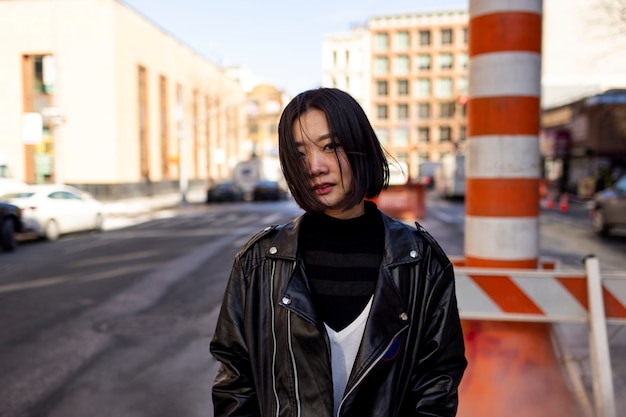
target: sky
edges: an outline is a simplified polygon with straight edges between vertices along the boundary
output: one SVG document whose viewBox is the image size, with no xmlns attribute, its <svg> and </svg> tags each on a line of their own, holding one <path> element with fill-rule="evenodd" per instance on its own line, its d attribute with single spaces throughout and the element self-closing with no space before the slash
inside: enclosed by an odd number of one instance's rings
<svg viewBox="0 0 626 417">
<path fill-rule="evenodd" d="M 316 0 L 310 1 L 284 0 L 164 0 L 120 0 L 205 58 L 219 65 L 247 67 L 256 77 L 259 82 L 270 83 L 292 95 L 319 86 L 322 76 L 321 50 L 324 37 L 333 34 L 349 32 L 351 25 L 365 23 L 370 16 L 417 12 L 468 9 L 469 0 Z"/>
</svg>

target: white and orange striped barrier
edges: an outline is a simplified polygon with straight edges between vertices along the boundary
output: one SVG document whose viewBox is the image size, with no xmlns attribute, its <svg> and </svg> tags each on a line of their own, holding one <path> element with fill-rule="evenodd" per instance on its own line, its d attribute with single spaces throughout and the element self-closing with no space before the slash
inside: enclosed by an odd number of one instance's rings
<svg viewBox="0 0 626 417">
<path fill-rule="evenodd" d="M 425 205 L 425 190 L 423 184 L 410 183 L 400 185 L 389 185 L 387 189 L 383 190 L 374 200 L 380 210 L 393 217 L 402 220 L 407 220 L 424 219 L 426 214 Z"/>
<path fill-rule="evenodd" d="M 626 273 L 606 273 L 601 277 L 598 259 L 592 256 L 585 259 L 585 269 L 578 271 L 482 268 L 455 266 L 455 271 L 459 312 L 463 320 L 494 322 L 500 321 L 523 322 L 525 327 L 537 323 L 579 322 L 588 323 L 595 406 L 594 416 L 599 417 L 616 417 L 615 402 L 608 339 L 606 327 L 607 323 L 626 325 Z M 471 324 L 469 331 L 471 339 Z"/>
</svg>

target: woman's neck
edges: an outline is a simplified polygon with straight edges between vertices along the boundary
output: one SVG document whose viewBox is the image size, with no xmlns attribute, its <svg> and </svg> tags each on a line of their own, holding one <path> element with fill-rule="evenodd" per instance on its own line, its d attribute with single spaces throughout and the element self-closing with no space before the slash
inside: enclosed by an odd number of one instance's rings
<svg viewBox="0 0 626 417">
<path fill-rule="evenodd" d="M 345 220 L 362 216 L 365 212 L 365 203 L 363 199 L 360 203 L 348 209 L 327 210 L 323 213 L 336 219 Z"/>
</svg>

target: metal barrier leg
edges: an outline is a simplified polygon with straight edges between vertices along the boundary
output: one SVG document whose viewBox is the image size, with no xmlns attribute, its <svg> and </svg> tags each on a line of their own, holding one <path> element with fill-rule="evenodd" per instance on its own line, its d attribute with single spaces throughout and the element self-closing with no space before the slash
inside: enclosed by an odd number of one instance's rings
<svg viewBox="0 0 626 417">
<path fill-rule="evenodd" d="M 610 353 L 606 326 L 606 322 L 599 262 L 595 256 L 589 256 L 584 259 L 587 277 L 589 305 L 589 343 L 594 396 L 596 413 L 597 417 L 616 417 L 616 412 Z"/>
</svg>

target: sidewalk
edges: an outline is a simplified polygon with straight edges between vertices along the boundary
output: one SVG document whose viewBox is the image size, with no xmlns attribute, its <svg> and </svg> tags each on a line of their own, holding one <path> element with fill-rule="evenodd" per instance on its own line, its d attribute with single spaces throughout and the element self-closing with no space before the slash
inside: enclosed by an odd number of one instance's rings
<svg viewBox="0 0 626 417">
<path fill-rule="evenodd" d="M 150 213 L 156 210 L 180 206 L 182 205 L 182 196 L 179 192 L 149 196 L 144 196 L 119 200 L 105 201 L 101 202 L 105 205 L 105 213 L 107 218 L 124 217 L 132 217 Z M 201 188 L 197 188 L 189 191 L 186 196 L 187 203 L 201 203 L 205 201 L 206 197 L 206 190 Z"/>
</svg>

